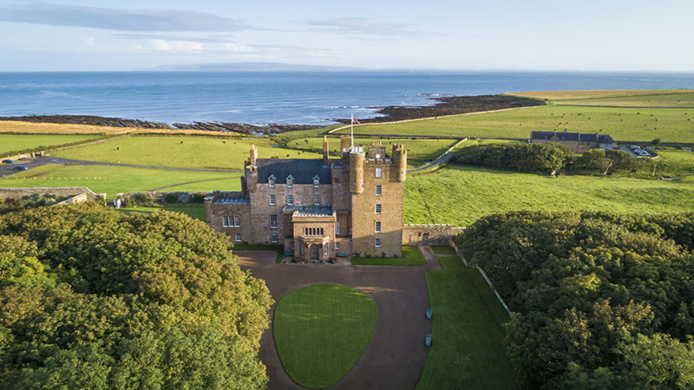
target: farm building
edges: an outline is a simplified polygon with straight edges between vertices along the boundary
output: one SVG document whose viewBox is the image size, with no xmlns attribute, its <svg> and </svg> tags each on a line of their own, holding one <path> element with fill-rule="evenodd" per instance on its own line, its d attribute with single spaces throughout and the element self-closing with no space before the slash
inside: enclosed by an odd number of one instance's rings
<svg viewBox="0 0 694 390">
<path fill-rule="evenodd" d="M 565 130 L 561 132 L 531 131 L 530 143 L 548 143 L 555 142 L 563 144 L 569 147 L 575 153 L 582 153 L 588 150 L 596 148 L 605 149 L 612 149 L 617 147 L 616 142 L 608 134 L 590 133 L 572 133 Z"/>
</svg>

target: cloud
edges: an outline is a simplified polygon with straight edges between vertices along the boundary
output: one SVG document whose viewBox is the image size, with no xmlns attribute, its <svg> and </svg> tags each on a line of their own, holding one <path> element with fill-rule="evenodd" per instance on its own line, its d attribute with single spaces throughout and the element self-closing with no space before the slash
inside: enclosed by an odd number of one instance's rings
<svg viewBox="0 0 694 390">
<path fill-rule="evenodd" d="M 169 10 L 165 11 L 153 10 L 126 10 L 98 7 L 73 6 L 38 2 L 30 2 L 0 9 L 0 21 L 19 23 L 92 28 L 106 30 L 124 31 L 189 32 L 230 32 L 259 29 L 246 25 L 243 21 L 219 16 L 210 13 Z"/>
<path fill-rule="evenodd" d="M 363 18 L 340 18 L 329 20 L 313 20 L 305 22 L 309 27 L 323 31 L 344 34 L 377 36 L 388 37 L 416 34 L 416 31 L 412 30 L 412 25 L 401 23 L 386 23 Z"/>
<path fill-rule="evenodd" d="M 184 41 L 212 43 L 218 43 L 223 44 L 231 41 L 233 37 L 230 35 L 225 34 L 221 35 L 211 35 L 199 34 L 189 35 L 191 34 L 184 35 L 161 33 L 121 33 L 112 35 L 113 38 L 127 40 L 156 40 L 161 39 L 165 40 Z"/>
</svg>

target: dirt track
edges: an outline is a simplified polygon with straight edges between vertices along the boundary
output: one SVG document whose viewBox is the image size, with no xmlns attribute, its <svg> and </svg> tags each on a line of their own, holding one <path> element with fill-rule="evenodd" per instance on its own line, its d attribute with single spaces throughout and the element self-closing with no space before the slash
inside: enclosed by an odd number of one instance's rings
<svg viewBox="0 0 694 390">
<path fill-rule="evenodd" d="M 376 301 L 379 313 L 374 337 L 353 369 L 339 382 L 329 389 L 390 389 L 397 390 L 412 389 L 417 385 L 428 354 L 424 341 L 426 334 L 431 333 L 431 320 L 426 320 L 425 311 L 429 306 L 424 275 L 431 270 L 440 269 L 437 257 L 429 247 L 421 247 L 428 264 L 421 266 L 355 266 L 300 264 L 275 264 L 276 253 L 263 251 L 238 251 L 239 263 L 243 269 L 250 269 L 253 276 L 265 280 L 275 301 L 279 301 L 283 295 L 298 288 L 318 283 L 335 283 L 355 288 L 368 294 Z M 291 381 L 282 367 L 275 348 L 272 326 L 261 338 L 260 358 L 266 366 L 270 381 L 268 389 L 302 389 Z M 274 316 L 275 305 L 270 312 Z"/>
</svg>

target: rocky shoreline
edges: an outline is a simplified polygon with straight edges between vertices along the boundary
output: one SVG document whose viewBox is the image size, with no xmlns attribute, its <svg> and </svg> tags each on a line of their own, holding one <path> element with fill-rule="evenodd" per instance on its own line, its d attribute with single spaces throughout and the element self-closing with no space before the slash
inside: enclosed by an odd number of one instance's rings
<svg viewBox="0 0 694 390">
<path fill-rule="evenodd" d="M 148 129 L 174 130 L 199 130 L 219 132 L 232 132 L 253 135 L 272 135 L 292 131 L 317 129 L 325 126 L 271 124 L 264 126 L 245 124 L 221 122 L 209 122 L 175 123 L 171 125 L 164 123 L 132 119 L 79 115 L 33 115 L 23 116 L 0 117 L 0 121 L 20 121 L 37 123 L 78 124 L 115 127 L 136 127 Z M 439 103 L 431 106 L 388 106 L 380 108 L 377 113 L 383 115 L 379 117 L 360 120 L 361 123 L 372 123 L 385 122 L 477 112 L 532 106 L 544 104 L 537 100 L 498 95 L 483 95 L 481 96 L 464 96 L 432 98 Z M 340 123 L 349 123 L 349 119 L 334 119 Z"/>
</svg>

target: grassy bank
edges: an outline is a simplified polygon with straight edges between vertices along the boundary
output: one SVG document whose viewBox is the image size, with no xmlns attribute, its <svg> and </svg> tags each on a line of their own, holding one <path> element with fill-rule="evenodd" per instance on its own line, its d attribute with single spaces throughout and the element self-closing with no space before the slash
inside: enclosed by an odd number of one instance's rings
<svg viewBox="0 0 694 390">
<path fill-rule="evenodd" d="M 508 320 L 507 314 L 479 273 L 474 269 L 466 268 L 457 257 L 439 258 L 444 269 L 430 272 L 426 276 L 426 280 L 430 303 L 433 313 L 432 345 L 417 390 L 454 389 L 512 389 L 512 367 L 502 343 L 504 335 L 502 324 Z"/>
<path fill-rule="evenodd" d="M 414 266 L 426 264 L 426 260 L 419 247 L 404 247 L 402 248 L 403 254 L 402 258 L 372 257 L 352 257 L 351 260 L 352 265 L 368 265 L 391 266 Z"/>
<path fill-rule="evenodd" d="M 682 212 L 694 209 L 694 177 L 687 177 L 680 180 L 668 181 L 647 180 L 635 178 L 621 178 L 590 176 L 561 176 L 557 177 L 493 170 L 451 164 L 431 174 L 409 176 L 405 184 L 404 223 L 449 223 L 459 226 L 466 226 L 482 216 L 514 210 L 602 210 L 629 213 L 657 213 Z"/>
<path fill-rule="evenodd" d="M 46 149 L 88 140 L 95 139 L 99 136 L 83 135 L 61 135 L 39 134 L 0 134 L 0 155 L 5 155 L 10 152 L 39 148 Z"/>
</svg>

